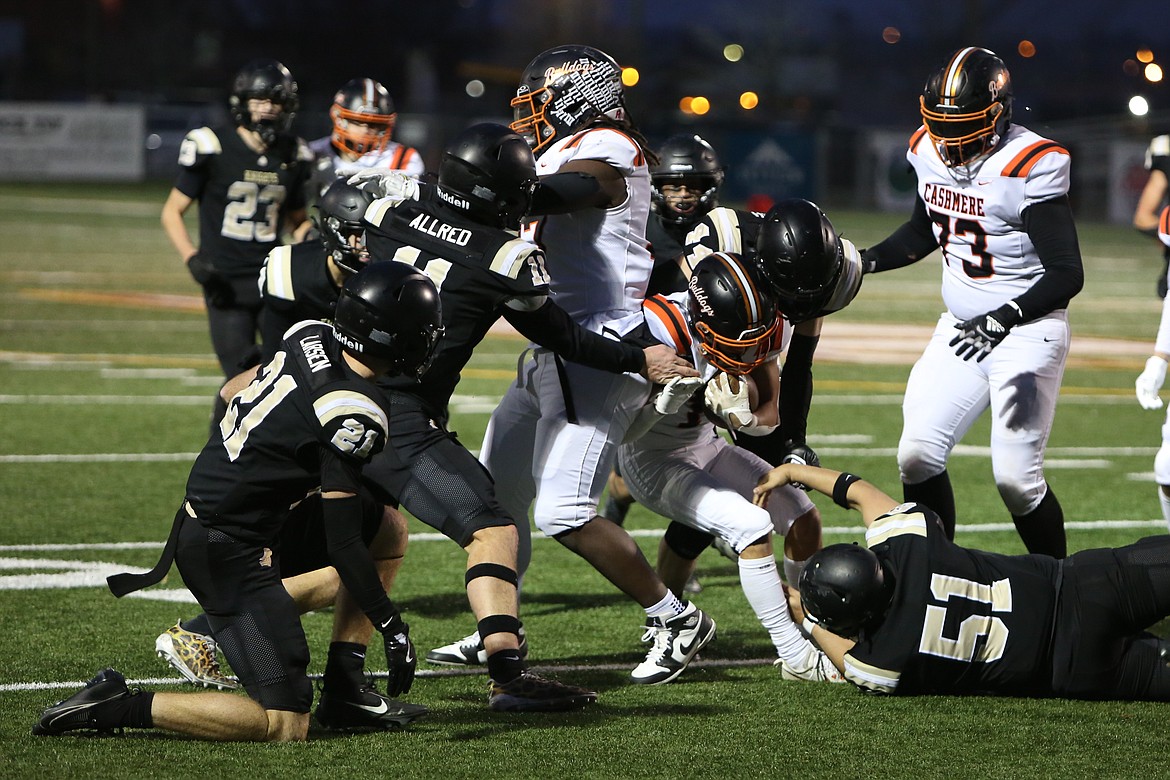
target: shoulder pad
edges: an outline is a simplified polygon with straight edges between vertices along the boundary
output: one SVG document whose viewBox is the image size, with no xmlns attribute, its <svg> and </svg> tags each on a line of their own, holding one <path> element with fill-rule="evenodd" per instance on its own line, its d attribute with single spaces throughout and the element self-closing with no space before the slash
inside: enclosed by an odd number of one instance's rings
<svg viewBox="0 0 1170 780">
<path fill-rule="evenodd" d="M 540 279 L 536 284 L 547 285 L 550 280 L 544 271 L 543 254 L 539 247 L 527 241 L 518 238 L 503 242 L 491 258 L 489 268 L 496 273 L 514 279 L 518 278 L 523 270 L 533 268 L 538 270 L 533 270 L 534 276 Z M 534 261 L 529 263 L 530 258 Z"/>
<path fill-rule="evenodd" d="M 215 131 L 209 127 L 201 127 L 189 131 L 185 137 L 184 142 L 190 141 L 195 147 L 196 152 L 203 155 L 214 154 L 220 154 L 222 151 L 222 145 Z"/>
<path fill-rule="evenodd" d="M 904 503 L 892 509 L 888 512 L 874 520 L 867 530 L 865 535 L 867 547 L 872 548 L 894 537 L 906 535 L 924 537 L 928 537 L 927 518 L 920 506 L 914 503 Z"/>
<path fill-rule="evenodd" d="M 676 302 L 663 295 L 652 295 L 644 300 L 643 309 L 647 318 L 657 320 L 659 327 L 666 334 L 677 354 L 689 358 L 691 354 L 692 340 L 685 313 Z M 652 331 L 660 329 L 652 327 Z"/>
</svg>

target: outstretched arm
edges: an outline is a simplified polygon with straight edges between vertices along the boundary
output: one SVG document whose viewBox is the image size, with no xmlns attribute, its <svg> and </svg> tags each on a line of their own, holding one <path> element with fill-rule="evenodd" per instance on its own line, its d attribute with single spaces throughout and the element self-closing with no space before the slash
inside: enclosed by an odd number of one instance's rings
<svg viewBox="0 0 1170 780">
<path fill-rule="evenodd" d="M 788 463 L 774 468 L 762 477 L 753 491 L 753 502 L 762 507 L 766 507 L 768 495 L 772 489 L 788 484 L 799 483 L 810 489 L 831 497 L 842 507 L 859 511 L 867 527 L 877 518 L 887 513 L 901 503 L 892 498 L 873 485 L 855 475 L 815 466 Z"/>
</svg>

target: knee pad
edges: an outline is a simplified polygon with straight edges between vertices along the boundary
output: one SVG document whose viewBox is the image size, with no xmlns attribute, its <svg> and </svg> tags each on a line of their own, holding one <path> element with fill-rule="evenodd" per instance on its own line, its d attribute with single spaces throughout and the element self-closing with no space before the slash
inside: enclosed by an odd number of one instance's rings
<svg viewBox="0 0 1170 780">
<path fill-rule="evenodd" d="M 1040 504 L 1047 492 L 1047 483 L 1043 480 L 1034 484 L 1027 484 L 1018 480 L 1010 479 L 1001 480 L 997 477 L 997 488 L 1004 503 L 1010 514 L 1017 517 L 1029 514 Z"/>
<path fill-rule="evenodd" d="M 908 484 L 916 484 L 939 474 L 946 470 L 948 451 L 944 448 L 927 442 L 902 439 L 898 444 L 897 461 L 902 482 Z"/>
<path fill-rule="evenodd" d="M 673 520 L 669 525 L 664 535 L 664 539 L 670 550 L 685 560 L 693 561 L 713 542 L 714 536 L 706 532 L 698 530 Z"/>
<path fill-rule="evenodd" d="M 472 580 L 482 577 L 490 577 L 505 581 L 514 586 L 518 586 L 518 577 L 516 571 L 504 565 L 493 563 L 479 563 L 468 568 L 465 575 L 465 585 L 469 585 Z"/>
</svg>

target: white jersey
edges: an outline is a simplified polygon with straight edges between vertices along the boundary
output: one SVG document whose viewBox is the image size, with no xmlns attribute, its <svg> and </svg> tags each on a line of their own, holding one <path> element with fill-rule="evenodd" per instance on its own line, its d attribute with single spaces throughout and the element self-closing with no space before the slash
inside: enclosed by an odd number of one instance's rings
<svg viewBox="0 0 1170 780">
<path fill-rule="evenodd" d="M 651 335 L 658 341 L 674 348 L 680 356 L 688 357 L 703 380 L 708 381 L 720 373 L 719 369 L 709 363 L 700 348 L 700 342 L 689 318 L 688 292 L 679 292 L 666 295 L 653 295 L 644 302 L 642 315 Z M 628 446 L 640 449 L 671 450 L 718 435 L 713 424 L 708 420 L 703 409 L 704 399 L 702 391 L 698 391 L 678 412 L 660 418 L 649 431 Z M 778 361 L 782 353 L 786 350 L 792 334 L 792 325 L 782 318 L 775 333 L 767 359 Z M 637 317 L 630 317 L 610 327 L 619 333 L 628 332 L 629 328 L 623 325 Z"/>
<path fill-rule="evenodd" d="M 1070 159 L 1066 148 L 1019 125 L 1013 125 L 991 154 L 970 168 L 971 178 L 961 178 L 943 163 L 924 128 L 920 128 L 911 138 L 907 156 L 917 175 L 918 191 L 934 224 L 934 234 L 944 254 L 942 297 L 950 313 L 961 321 L 989 312 L 1024 293 L 1045 272 L 1031 240 L 1024 230 L 1022 214 L 1029 205 L 1066 195 L 1070 185 Z"/>
<path fill-rule="evenodd" d="M 352 161 L 342 159 L 333 145 L 329 135 L 310 142 L 309 147 L 315 157 L 313 178 L 318 187 L 318 193 L 322 193 L 336 178 L 343 174 L 348 175 L 367 169 L 399 170 L 407 175 L 417 178 L 425 172 L 425 167 L 422 157 L 417 150 L 394 141 L 389 141 L 384 149 L 369 152 Z"/>
<path fill-rule="evenodd" d="M 645 235 L 651 200 L 650 178 L 643 152 L 634 140 L 619 130 L 607 127 L 593 127 L 553 143 L 537 160 L 537 170 L 541 177 L 555 173 L 568 163 L 579 160 L 599 160 L 624 174 L 627 196 L 623 203 L 613 208 L 586 208 L 571 213 L 544 216 L 537 228 L 535 239 L 545 250 L 551 281 L 551 297 L 579 323 L 592 330 L 598 330 L 607 321 L 639 310 L 645 295 L 653 262 Z"/>
</svg>

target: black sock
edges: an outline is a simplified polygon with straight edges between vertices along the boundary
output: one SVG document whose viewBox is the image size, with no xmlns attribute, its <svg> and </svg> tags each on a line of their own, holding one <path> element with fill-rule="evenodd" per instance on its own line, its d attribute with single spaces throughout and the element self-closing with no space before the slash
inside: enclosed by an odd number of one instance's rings
<svg viewBox="0 0 1170 780">
<path fill-rule="evenodd" d="M 914 485 L 903 483 L 903 494 L 905 502 L 914 502 L 924 504 L 937 514 L 948 539 L 953 540 L 955 535 L 956 515 L 953 491 L 950 482 L 948 472 L 945 470 L 939 474 Z"/>
<path fill-rule="evenodd" d="M 1067 545 L 1062 508 L 1049 485 L 1046 495 L 1033 511 L 1021 516 L 1012 515 L 1016 528 L 1029 553 L 1044 554 L 1060 559 L 1067 557 Z"/>
<path fill-rule="evenodd" d="M 181 621 L 179 626 L 188 631 L 205 635 L 213 635 L 208 616 L 204 612 L 189 620 Z"/>
<path fill-rule="evenodd" d="M 323 683 L 326 689 L 337 691 L 358 690 L 365 684 L 364 664 L 367 649 L 365 645 L 347 642 L 332 642 L 329 647 L 327 661 L 323 678 Z"/>
<path fill-rule="evenodd" d="M 134 692 L 130 696 L 96 705 L 93 710 L 94 726 L 100 730 L 108 730 L 118 728 L 153 728 L 151 709 L 154 692 Z"/>
<path fill-rule="evenodd" d="M 487 658 L 487 662 L 489 677 L 496 683 L 507 683 L 520 676 L 524 670 L 524 664 L 517 649 L 508 649 L 495 652 Z"/>
</svg>

